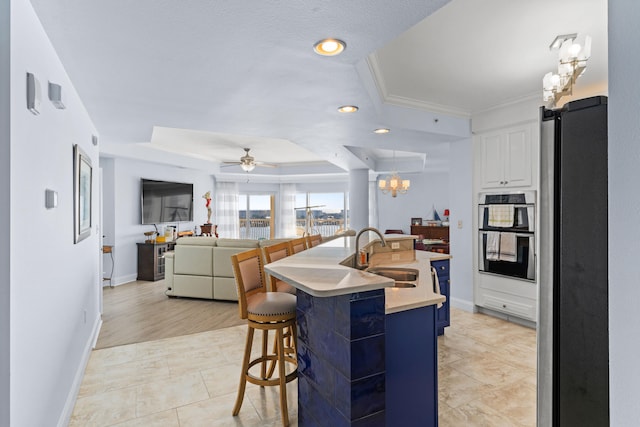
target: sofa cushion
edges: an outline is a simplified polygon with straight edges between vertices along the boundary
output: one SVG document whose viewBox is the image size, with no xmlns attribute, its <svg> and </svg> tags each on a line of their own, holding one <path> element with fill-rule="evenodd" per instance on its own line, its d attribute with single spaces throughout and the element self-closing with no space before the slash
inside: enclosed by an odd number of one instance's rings
<svg viewBox="0 0 640 427">
<path fill-rule="evenodd" d="M 188 245 L 176 245 L 174 252 L 174 273 L 178 275 L 182 274 L 202 276 L 213 276 L 213 269 L 212 254 L 214 247 L 207 247 Z M 192 238 L 196 239 L 200 238 Z"/>
<path fill-rule="evenodd" d="M 233 278 L 234 276 L 231 260 L 231 256 L 235 254 L 247 251 L 249 248 L 237 247 L 216 247 L 213 251 L 213 269 L 215 277 L 222 277 Z"/>
<path fill-rule="evenodd" d="M 174 294 L 179 296 L 197 298 L 213 299 L 213 278 L 205 276 L 177 275 L 174 278 Z"/>
<path fill-rule="evenodd" d="M 216 237 L 202 236 L 192 236 L 188 237 L 181 237 L 176 240 L 176 245 L 186 245 L 207 246 L 215 246 L 218 239 Z"/>
<path fill-rule="evenodd" d="M 247 248 L 255 248 L 259 247 L 259 241 L 252 239 L 239 239 L 223 238 L 219 238 L 216 242 L 216 246 L 221 247 Z"/>
<path fill-rule="evenodd" d="M 222 300 L 237 301 L 238 299 L 237 286 L 234 278 L 218 277 L 214 277 L 213 280 L 213 298 L 217 300 Z"/>
</svg>

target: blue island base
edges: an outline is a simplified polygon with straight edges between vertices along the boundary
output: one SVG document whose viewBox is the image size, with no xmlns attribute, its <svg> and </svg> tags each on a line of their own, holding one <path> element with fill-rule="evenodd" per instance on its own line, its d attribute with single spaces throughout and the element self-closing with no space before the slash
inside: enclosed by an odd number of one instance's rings
<svg viewBox="0 0 640 427">
<path fill-rule="evenodd" d="M 298 425 L 302 427 L 347 426 L 361 427 L 404 426 L 437 426 L 437 369 L 435 315 L 435 307 L 431 306 L 388 315 L 384 311 L 384 289 L 332 297 L 315 297 L 298 290 L 297 296 L 298 348 Z"/>
</svg>

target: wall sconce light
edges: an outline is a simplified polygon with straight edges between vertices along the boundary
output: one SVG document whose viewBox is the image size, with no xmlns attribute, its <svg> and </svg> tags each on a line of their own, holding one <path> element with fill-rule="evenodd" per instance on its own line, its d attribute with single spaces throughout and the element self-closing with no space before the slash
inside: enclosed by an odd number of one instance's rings
<svg viewBox="0 0 640 427">
<path fill-rule="evenodd" d="M 563 35 L 557 36 L 549 47 L 552 50 L 559 49 L 558 73 L 548 72 L 543 78 L 543 98 L 545 102 L 553 101 L 554 104 L 563 96 L 572 94 L 572 89 L 578 77 L 582 75 L 586 69 L 586 64 L 591 55 L 591 48 L 592 40 L 590 36 L 585 37 L 584 47 L 573 41 L 577 38 L 577 33 Z"/>
</svg>

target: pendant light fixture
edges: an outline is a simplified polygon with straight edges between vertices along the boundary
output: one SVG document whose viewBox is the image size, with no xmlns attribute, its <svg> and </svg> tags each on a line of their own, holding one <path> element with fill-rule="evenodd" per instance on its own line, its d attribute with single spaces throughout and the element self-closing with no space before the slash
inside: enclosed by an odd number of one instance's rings
<svg viewBox="0 0 640 427">
<path fill-rule="evenodd" d="M 393 161 L 394 171 L 391 175 L 379 180 L 378 185 L 383 194 L 391 193 L 391 197 L 397 197 L 397 193 L 405 194 L 408 190 L 410 186 L 410 180 L 406 179 L 403 180 L 399 175 L 395 163 L 395 151 L 393 151 Z"/>
</svg>

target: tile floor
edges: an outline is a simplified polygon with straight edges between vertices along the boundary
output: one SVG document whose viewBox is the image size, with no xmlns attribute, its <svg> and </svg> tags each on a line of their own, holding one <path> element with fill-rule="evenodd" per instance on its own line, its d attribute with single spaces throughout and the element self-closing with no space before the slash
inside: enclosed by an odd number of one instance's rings
<svg viewBox="0 0 640 427">
<path fill-rule="evenodd" d="M 202 333 L 92 351 L 69 426 L 143 426 L 147 427 L 228 426 L 259 427 L 281 425 L 277 390 L 272 387 L 262 389 L 248 383 L 244 402 L 238 418 L 230 415 L 235 401 L 246 330 L 246 326 L 236 326 Z M 534 330 L 488 316 L 451 309 L 452 325 L 439 340 L 439 426 L 535 426 L 536 384 L 536 339 Z M 297 381 L 287 387 L 291 425 L 297 425 Z"/>
</svg>

